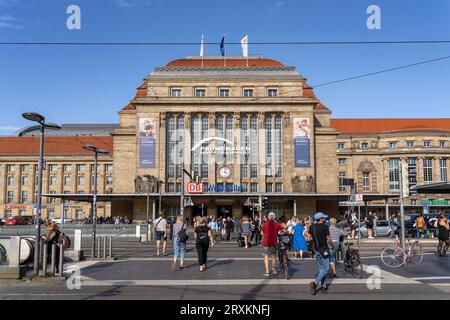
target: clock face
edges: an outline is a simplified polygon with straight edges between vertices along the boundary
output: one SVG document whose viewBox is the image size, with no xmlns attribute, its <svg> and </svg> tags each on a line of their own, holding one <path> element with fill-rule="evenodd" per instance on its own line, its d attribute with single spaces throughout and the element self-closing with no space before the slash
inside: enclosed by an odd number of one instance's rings
<svg viewBox="0 0 450 320">
<path fill-rule="evenodd" d="M 219 175 L 223 178 L 227 178 L 231 175 L 231 171 L 230 168 L 226 167 L 221 167 L 219 171 Z"/>
</svg>

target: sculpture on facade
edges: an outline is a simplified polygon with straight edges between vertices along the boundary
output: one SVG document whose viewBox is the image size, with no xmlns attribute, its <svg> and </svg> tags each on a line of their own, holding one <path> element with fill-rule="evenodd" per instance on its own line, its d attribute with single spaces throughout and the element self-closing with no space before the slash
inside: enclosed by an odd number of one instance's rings
<svg viewBox="0 0 450 320">
<path fill-rule="evenodd" d="M 210 112 L 208 116 L 209 129 L 210 128 L 215 128 L 216 126 L 216 116 L 214 112 Z"/>
<path fill-rule="evenodd" d="M 187 129 L 190 129 L 191 127 L 191 115 L 190 113 L 186 113 L 184 117 L 185 123 L 184 127 Z"/>
<path fill-rule="evenodd" d="M 161 112 L 160 115 L 160 127 L 163 128 L 165 127 L 166 123 L 166 114 L 163 112 Z"/>
<path fill-rule="evenodd" d="M 149 182 L 145 177 L 137 176 L 136 176 L 134 180 L 135 184 L 135 193 L 147 193 L 149 189 L 150 194 L 151 193 L 155 193 L 159 191 L 157 189 L 158 185 L 157 178 L 153 176 L 151 177 Z"/>
<path fill-rule="evenodd" d="M 288 128 L 290 124 L 290 113 L 286 112 L 288 113 L 283 113 L 283 122 L 284 128 Z"/>
<path fill-rule="evenodd" d="M 313 176 L 296 176 L 291 180 L 293 188 L 293 192 L 304 193 L 310 193 L 314 192 L 315 183 L 314 178 Z"/>
</svg>

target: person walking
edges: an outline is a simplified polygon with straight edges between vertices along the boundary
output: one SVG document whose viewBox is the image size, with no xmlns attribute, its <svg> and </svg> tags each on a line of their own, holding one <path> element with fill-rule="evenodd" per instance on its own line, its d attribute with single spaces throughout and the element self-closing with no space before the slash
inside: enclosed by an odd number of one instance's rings
<svg viewBox="0 0 450 320">
<path fill-rule="evenodd" d="M 448 218 L 445 214 L 440 214 L 438 220 L 438 238 L 439 242 L 438 247 L 438 252 L 439 256 L 444 257 L 445 257 L 448 249 L 450 245 L 449 234 L 449 228 L 450 230 Z"/>
<path fill-rule="evenodd" d="M 426 225 L 425 220 L 422 213 L 419 213 L 419 215 L 416 220 L 415 222 L 415 226 L 417 229 L 417 237 L 424 238 L 425 236 Z"/>
<path fill-rule="evenodd" d="M 373 212 L 368 212 L 368 216 L 365 217 L 366 229 L 367 227 L 368 235 L 368 239 L 374 239 L 373 233 L 374 229 L 374 217 L 372 213 Z"/>
<path fill-rule="evenodd" d="M 355 239 L 355 235 L 357 226 L 358 224 L 358 220 L 356 212 L 354 210 L 351 215 L 349 219 L 350 219 L 350 227 L 351 235 L 349 235 L 349 238 L 354 239 Z"/>
<path fill-rule="evenodd" d="M 320 289 L 328 290 L 329 286 L 329 283 L 327 283 L 327 275 L 329 270 L 330 258 L 329 247 L 333 245 L 330 235 L 329 227 L 325 224 L 325 220 L 329 217 L 321 212 L 317 212 L 314 216 L 315 223 L 312 224 L 308 232 L 308 236 L 312 239 L 315 255 L 318 265 L 319 271 L 314 281 L 310 283 L 311 293 L 315 296 Z"/>
<path fill-rule="evenodd" d="M 374 220 L 373 223 L 373 237 L 377 237 L 377 224 L 379 220 L 378 215 L 377 217 L 376 213 L 373 213 Z"/>
<path fill-rule="evenodd" d="M 219 228 L 217 220 L 215 217 L 211 217 L 208 226 L 210 227 L 214 243 L 215 241 L 216 243 L 216 239 Z"/>
<path fill-rule="evenodd" d="M 162 240 L 162 247 L 163 255 L 166 256 L 169 254 L 166 252 L 167 240 L 167 221 L 164 217 L 164 215 L 161 211 L 158 218 L 154 221 L 156 233 L 156 242 L 157 256 L 160 256 L 160 246 Z"/>
<path fill-rule="evenodd" d="M 200 268 L 200 272 L 206 271 L 207 255 L 211 242 L 211 246 L 214 246 L 214 242 L 212 238 L 211 230 L 207 225 L 206 219 L 202 217 L 199 221 L 199 225 L 195 229 L 194 234 L 196 241 L 196 248 L 198 256 L 198 260 Z"/>
<path fill-rule="evenodd" d="M 245 216 L 243 216 L 240 226 L 240 232 L 242 237 L 244 238 L 245 248 L 246 249 L 248 248 L 250 231 L 250 224 L 247 217 Z"/>
<path fill-rule="evenodd" d="M 300 220 L 296 222 L 296 224 L 292 226 L 292 230 L 291 232 L 293 236 L 293 249 L 294 259 L 296 259 L 299 257 L 302 261 L 303 259 L 303 252 L 307 250 L 307 245 L 306 240 L 304 235 L 306 230 L 304 225 L 304 221 Z"/>
<path fill-rule="evenodd" d="M 60 253 L 59 240 L 61 233 L 58 228 L 58 224 L 52 221 L 47 221 L 45 225 L 47 230 L 47 234 L 40 237 L 44 242 L 45 240 L 45 244 L 47 247 L 47 256 L 46 258 L 49 263 L 51 261 L 52 253 L 52 248 L 54 244 L 55 246 L 55 254 L 56 252 L 55 259 L 55 265 L 56 273 L 59 273 L 59 267 Z"/>
<path fill-rule="evenodd" d="M 261 228 L 261 232 L 263 249 L 264 264 L 265 270 L 264 277 L 270 277 L 269 266 L 269 256 L 271 257 L 272 263 L 272 271 L 273 275 L 277 275 L 276 266 L 277 243 L 278 239 L 278 232 L 284 230 L 283 226 L 275 221 L 275 213 L 271 212 L 268 215 L 268 219 Z"/>
<path fill-rule="evenodd" d="M 174 257 L 173 262 L 171 268 L 172 272 L 176 270 L 178 259 L 180 262 L 180 270 L 184 270 L 184 261 L 186 250 L 186 245 L 188 238 L 187 228 L 187 224 L 183 223 L 183 216 L 179 216 L 176 218 L 176 222 L 173 226 L 173 235 L 174 253 Z"/>
<path fill-rule="evenodd" d="M 395 237 L 396 233 L 397 223 L 395 215 L 394 214 L 389 217 L 389 222 L 390 232 L 389 237 L 391 238 Z"/>
<path fill-rule="evenodd" d="M 225 234 L 225 238 L 228 242 L 231 238 L 231 233 L 233 229 L 234 225 L 232 220 L 230 216 L 228 216 L 225 221 L 224 224 Z"/>
</svg>

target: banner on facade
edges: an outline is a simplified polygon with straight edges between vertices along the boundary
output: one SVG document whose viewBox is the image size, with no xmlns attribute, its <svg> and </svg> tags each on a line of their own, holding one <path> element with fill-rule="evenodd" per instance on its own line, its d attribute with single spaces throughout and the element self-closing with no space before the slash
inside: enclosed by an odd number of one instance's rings
<svg viewBox="0 0 450 320">
<path fill-rule="evenodd" d="M 157 123 L 155 118 L 141 118 L 139 124 L 139 129 L 140 151 L 140 168 L 152 168 L 156 167 L 155 157 L 156 151 L 156 123 Z"/>
<path fill-rule="evenodd" d="M 310 168 L 310 151 L 311 129 L 310 118 L 294 118 L 294 153 L 295 167 L 300 168 Z"/>
</svg>

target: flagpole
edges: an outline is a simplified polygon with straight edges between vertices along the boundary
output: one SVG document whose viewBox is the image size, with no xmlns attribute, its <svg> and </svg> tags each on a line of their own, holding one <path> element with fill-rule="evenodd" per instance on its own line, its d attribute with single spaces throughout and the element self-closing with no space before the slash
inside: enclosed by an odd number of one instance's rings
<svg viewBox="0 0 450 320">
<path fill-rule="evenodd" d="M 226 67 L 226 34 L 224 34 L 224 67 Z"/>
<path fill-rule="evenodd" d="M 204 37 L 202 33 L 201 48 L 201 63 L 202 63 L 201 65 L 203 69 L 204 66 Z"/>
</svg>

